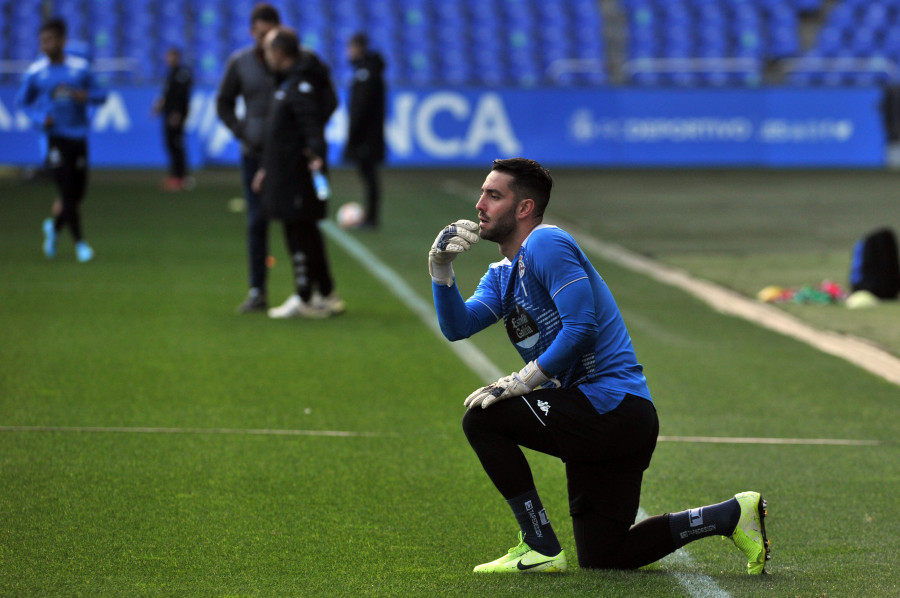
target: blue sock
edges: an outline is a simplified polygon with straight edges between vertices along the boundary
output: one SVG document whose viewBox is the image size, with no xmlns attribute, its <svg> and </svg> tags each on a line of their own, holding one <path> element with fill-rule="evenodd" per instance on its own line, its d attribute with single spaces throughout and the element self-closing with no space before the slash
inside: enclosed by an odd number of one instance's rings
<svg viewBox="0 0 900 598">
<path fill-rule="evenodd" d="M 671 514 L 669 516 L 669 526 L 673 541 L 679 548 L 697 539 L 714 535 L 720 535 L 727 536 L 732 534 L 740 518 L 741 510 L 737 499 L 733 498 L 725 502 Z"/>
<path fill-rule="evenodd" d="M 529 547 L 546 556 L 556 556 L 562 549 L 549 521 L 535 488 L 524 494 L 507 501 L 510 506 L 524 536 L 525 541 Z"/>
</svg>

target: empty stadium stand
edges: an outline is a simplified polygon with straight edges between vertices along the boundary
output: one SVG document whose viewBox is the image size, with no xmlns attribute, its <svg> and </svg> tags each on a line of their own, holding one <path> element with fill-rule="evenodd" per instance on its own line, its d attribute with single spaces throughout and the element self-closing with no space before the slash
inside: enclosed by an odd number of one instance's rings
<svg viewBox="0 0 900 598">
<path fill-rule="evenodd" d="M 563 2 L 543 2 L 536 0 L 460 0 L 456 2 L 433 2 L 429 0 L 306 0 L 295 2 L 275 1 L 286 23 L 298 29 L 304 44 L 318 51 L 333 68 L 336 80 L 342 81 L 351 74 L 344 55 L 345 41 L 358 30 L 369 32 L 374 46 L 384 53 L 390 68 L 387 74 L 391 83 L 410 85 L 448 84 L 482 86 L 591 85 L 606 83 L 605 68 L 575 69 L 559 61 L 588 60 L 601 64 L 605 55 L 602 14 L 597 0 L 567 0 Z M 0 0 L 0 58 L 7 74 L 38 56 L 36 31 L 44 16 L 59 15 L 68 19 L 71 40 L 81 40 L 90 47 L 91 56 L 107 66 L 107 78 L 122 83 L 157 83 L 162 73 L 162 55 L 168 46 L 182 47 L 201 84 L 217 84 L 230 52 L 250 42 L 248 16 L 256 0 Z"/>
<path fill-rule="evenodd" d="M 355 31 L 366 31 L 388 62 L 387 78 L 394 85 L 425 86 L 434 85 L 523 87 L 620 85 L 651 86 L 755 86 L 771 83 L 798 85 L 891 85 L 900 77 L 900 0 L 457 0 L 449 3 L 430 0 L 275 0 L 287 25 L 297 28 L 304 44 L 318 51 L 332 67 L 337 84 L 344 85 L 351 73 L 343 52 L 346 41 Z M 95 60 L 104 77 L 115 83 L 158 84 L 164 70 L 162 56 L 167 47 L 179 46 L 194 69 L 199 84 L 216 85 L 231 51 L 250 43 L 248 16 L 257 0 L 0 0 L 0 81 L 12 82 L 38 53 L 36 32 L 44 15 L 61 15 L 69 21 L 70 35 Z"/>
</svg>

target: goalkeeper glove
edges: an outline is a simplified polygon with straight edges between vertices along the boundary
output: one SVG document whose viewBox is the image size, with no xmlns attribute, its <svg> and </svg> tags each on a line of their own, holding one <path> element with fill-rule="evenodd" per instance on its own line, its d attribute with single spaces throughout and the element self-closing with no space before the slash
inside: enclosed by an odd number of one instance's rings
<svg viewBox="0 0 900 598">
<path fill-rule="evenodd" d="M 459 254 L 470 249 L 479 239 L 480 224 L 467 220 L 461 219 L 452 224 L 445 227 L 437 236 L 429 252 L 429 272 L 434 283 L 452 286 L 454 275 L 451 262 Z"/>
<path fill-rule="evenodd" d="M 469 395 L 464 402 L 465 407 L 469 409 L 479 406 L 486 408 L 496 402 L 512 397 L 521 396 L 529 393 L 548 382 L 552 382 L 555 387 L 559 387 L 559 381 L 548 377 L 540 368 L 537 361 L 531 361 L 521 370 L 502 378 L 490 385 L 480 388 Z"/>
</svg>

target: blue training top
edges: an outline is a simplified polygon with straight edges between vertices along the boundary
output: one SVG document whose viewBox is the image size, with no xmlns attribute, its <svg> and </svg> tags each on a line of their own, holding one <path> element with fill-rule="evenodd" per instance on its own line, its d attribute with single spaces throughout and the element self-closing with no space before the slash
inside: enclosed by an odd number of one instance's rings
<svg viewBox="0 0 900 598">
<path fill-rule="evenodd" d="M 106 101 L 107 91 L 98 85 L 87 60 L 67 53 L 62 63 L 55 64 L 45 57 L 40 59 L 31 65 L 25 75 L 15 100 L 15 105 L 24 110 L 34 126 L 44 131 L 48 136 L 75 139 L 86 139 L 89 129 L 88 104 L 101 104 Z M 76 101 L 73 97 L 74 90 L 84 90 L 87 94 L 87 102 Z M 43 129 L 47 115 L 53 116 L 53 125 L 48 129 Z"/>
<path fill-rule="evenodd" d="M 563 387 L 578 387 L 588 398 L 599 413 L 605 413 L 617 407 L 627 393 L 652 401 L 641 363 L 637 361 L 631 340 L 614 299 L 606 284 L 571 235 L 555 226 L 539 225 L 529 234 L 512 263 L 506 258 L 491 265 L 471 298 L 464 302 L 455 283 L 450 287 L 433 283 L 434 300 L 442 333 L 451 341 L 466 338 L 503 318 L 510 338 L 525 362 L 537 359 L 542 369 L 559 380 Z"/>
</svg>

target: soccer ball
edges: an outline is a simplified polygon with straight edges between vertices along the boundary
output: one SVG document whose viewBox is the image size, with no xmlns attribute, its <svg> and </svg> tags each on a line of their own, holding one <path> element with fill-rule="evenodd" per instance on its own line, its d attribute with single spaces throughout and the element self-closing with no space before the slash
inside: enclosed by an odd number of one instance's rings
<svg viewBox="0 0 900 598">
<path fill-rule="evenodd" d="M 340 228 L 345 229 L 353 229 L 358 227 L 362 224 L 365 217 L 365 212 L 361 205 L 356 202 L 350 202 L 342 205 L 337 212 L 336 219 Z"/>
</svg>

